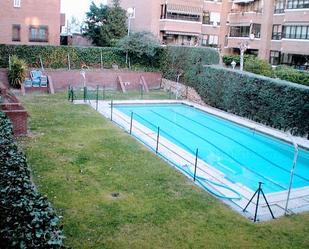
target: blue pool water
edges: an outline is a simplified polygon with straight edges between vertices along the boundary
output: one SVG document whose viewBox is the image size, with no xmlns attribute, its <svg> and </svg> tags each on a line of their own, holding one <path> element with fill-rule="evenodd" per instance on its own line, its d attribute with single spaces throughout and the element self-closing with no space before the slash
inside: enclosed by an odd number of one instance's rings
<svg viewBox="0 0 309 249">
<path fill-rule="evenodd" d="M 250 129 L 183 104 L 149 104 L 145 105 L 115 105 L 116 109 L 129 117 L 134 112 L 134 119 L 148 128 L 156 132 L 159 125 L 163 137 L 189 152 L 194 154 L 197 148 L 199 149 L 199 156 L 200 158 L 220 171 L 231 181 L 240 183 L 255 191 L 259 181 L 264 183 L 263 188 L 265 193 L 271 193 L 286 190 L 289 185 L 291 167 L 293 162 L 294 147 L 289 144 L 257 132 Z M 309 152 L 305 150 L 300 149 L 294 179 L 293 188 L 297 188 L 309 186 Z"/>
</svg>

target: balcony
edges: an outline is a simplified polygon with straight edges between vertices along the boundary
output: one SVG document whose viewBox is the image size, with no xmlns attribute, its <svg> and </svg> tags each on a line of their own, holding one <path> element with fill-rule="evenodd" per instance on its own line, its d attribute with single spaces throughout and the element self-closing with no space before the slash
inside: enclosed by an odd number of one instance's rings
<svg viewBox="0 0 309 249">
<path fill-rule="evenodd" d="M 241 43 L 247 42 L 249 47 L 248 48 L 248 49 L 252 49 L 259 50 L 260 48 L 260 39 L 253 39 L 253 40 L 248 37 L 227 37 L 227 38 L 226 42 L 225 47 L 230 48 L 239 48 Z"/>
<path fill-rule="evenodd" d="M 182 5 L 172 4 L 162 4 L 161 7 L 161 15 L 160 19 L 163 20 L 167 19 L 172 20 L 184 21 L 189 22 L 201 22 L 202 18 L 202 15 L 203 11 L 201 7 L 193 6 Z"/>
<path fill-rule="evenodd" d="M 160 31 L 163 31 L 172 32 L 170 31 L 182 33 L 196 34 L 200 34 L 202 25 L 201 22 L 190 22 L 181 20 L 167 19 L 161 19 L 159 25 Z"/>
<path fill-rule="evenodd" d="M 284 37 L 281 41 L 281 52 L 285 53 L 294 54 L 308 54 L 309 48 L 309 40 L 291 39 L 284 39 Z"/>
<path fill-rule="evenodd" d="M 263 11 L 262 6 L 262 1 L 247 0 L 239 1 L 241 0 L 237 1 L 233 1 L 234 3 L 233 7 L 234 6 L 231 10 L 229 14 L 228 19 L 230 23 L 251 22 L 261 23 L 262 19 L 262 13 Z"/>
<path fill-rule="evenodd" d="M 295 10 L 285 9 L 285 19 L 284 21 L 288 23 L 289 22 L 309 22 L 309 19 L 308 10 L 300 9 Z"/>
</svg>

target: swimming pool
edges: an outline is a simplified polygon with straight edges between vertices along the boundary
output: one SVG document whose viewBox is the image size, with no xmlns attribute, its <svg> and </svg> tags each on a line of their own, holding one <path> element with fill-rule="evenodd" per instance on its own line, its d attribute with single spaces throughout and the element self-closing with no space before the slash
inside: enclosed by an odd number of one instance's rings
<svg viewBox="0 0 309 249">
<path fill-rule="evenodd" d="M 266 135 L 224 119 L 207 113 L 196 108 L 183 104 L 121 104 L 113 107 L 128 117 L 133 113 L 134 120 L 156 133 L 159 126 L 161 136 L 175 144 L 189 153 L 194 154 L 197 148 L 199 149 L 199 158 L 218 170 L 223 173 L 225 178 L 234 183 L 238 183 L 245 186 L 253 191 L 256 190 L 258 182 L 264 182 L 263 188 L 265 193 L 273 193 L 287 190 L 289 186 L 291 166 L 293 161 L 294 149 L 293 145 Z M 293 188 L 300 188 L 309 186 L 309 152 L 300 148 L 293 185 Z"/>
</svg>

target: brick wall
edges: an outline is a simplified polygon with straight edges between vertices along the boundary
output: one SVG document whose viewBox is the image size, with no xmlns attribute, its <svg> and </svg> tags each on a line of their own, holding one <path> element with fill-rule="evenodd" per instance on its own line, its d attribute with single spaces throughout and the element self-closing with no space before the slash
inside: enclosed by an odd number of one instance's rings
<svg viewBox="0 0 309 249">
<path fill-rule="evenodd" d="M 7 116 L 11 121 L 13 125 L 13 132 L 15 136 L 22 136 L 27 134 L 27 119 L 28 115 L 26 111 L 24 110 L 2 110 Z"/>
<path fill-rule="evenodd" d="M 93 70 L 91 71 L 86 71 L 86 83 L 88 87 L 95 87 L 98 85 L 102 86 L 104 85 L 110 89 L 120 89 L 117 77 L 120 76 L 125 84 L 127 90 L 135 90 L 140 89 L 140 79 L 142 75 L 144 77 L 149 89 L 155 89 L 161 86 L 162 77 L 162 73 L 152 72 L 137 72 L 117 70 Z M 48 69 L 44 71 L 44 74 L 50 76 L 52 80 L 54 90 L 57 91 L 66 90 L 69 85 L 79 87 L 83 87 L 83 78 L 80 70 L 50 70 Z M 7 69 L 0 69 L 0 82 L 4 83 L 4 85 L 8 86 L 8 82 Z M 40 90 L 44 91 L 49 89 L 43 88 L 45 89 L 33 89 L 36 90 Z M 30 77 L 30 70 L 27 74 L 27 77 Z M 27 89 L 26 93 L 27 92 L 31 92 L 31 89 Z"/>
<path fill-rule="evenodd" d="M 120 89 L 119 83 L 117 78 L 119 75 L 122 79 L 126 86 L 126 90 L 134 90 L 140 89 L 140 79 L 143 75 L 150 90 L 151 89 L 160 88 L 162 77 L 161 73 L 149 72 L 136 72 L 116 70 L 94 70 L 92 71 L 86 71 L 86 83 L 87 87 L 96 87 L 97 85 L 104 86 L 109 89 Z M 53 84 L 55 91 L 59 91 L 67 89 L 68 85 L 82 87 L 84 80 L 79 70 L 46 70 L 44 73 L 52 78 Z"/>
<path fill-rule="evenodd" d="M 7 90 L 7 86 L 5 85 L 0 81 L 0 93 L 2 101 L 0 105 L 0 109 L 6 114 L 11 121 L 13 125 L 13 132 L 15 136 L 19 136 L 26 135 L 27 133 L 27 122 L 28 114 L 21 104 L 18 99 Z"/>
<path fill-rule="evenodd" d="M 39 45 L 43 44 L 58 45 L 60 44 L 60 0 L 21 0 L 21 7 L 14 7 L 13 0 L 2 0 L 0 3 L 0 28 L 1 32 L 0 39 L 0 43 L 9 44 L 18 44 Z M 48 26 L 48 42 L 33 42 L 29 41 L 30 26 Z M 20 42 L 12 41 L 12 25 L 20 25 Z"/>
</svg>

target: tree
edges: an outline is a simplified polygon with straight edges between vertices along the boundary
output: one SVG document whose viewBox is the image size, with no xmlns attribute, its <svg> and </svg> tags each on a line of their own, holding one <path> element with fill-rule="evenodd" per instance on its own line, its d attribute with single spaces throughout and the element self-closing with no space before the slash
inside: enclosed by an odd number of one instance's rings
<svg viewBox="0 0 309 249">
<path fill-rule="evenodd" d="M 160 43 L 156 37 L 152 33 L 143 31 L 143 32 L 130 33 L 130 36 L 126 36 L 120 40 L 117 45 L 123 52 L 128 54 L 131 60 L 131 61 L 135 59 L 139 61 L 140 64 L 145 64 L 155 66 L 156 62 L 159 61 L 158 58 L 161 54 L 161 49 Z"/>
<path fill-rule="evenodd" d="M 70 21 L 68 23 L 68 33 L 72 34 L 75 33 L 81 33 L 82 29 L 82 23 L 74 16 L 72 16 Z"/>
<path fill-rule="evenodd" d="M 98 46 L 114 46 L 118 40 L 127 35 L 127 31 L 126 20 L 127 20 L 126 11 L 121 8 L 119 4 L 119 0 L 113 0 L 112 7 L 101 4 L 98 7 L 93 1 L 91 5 L 89 12 L 86 13 L 87 20 L 85 21 L 86 26 L 84 30 L 84 35 L 89 38 L 92 39 L 94 44 Z"/>
<path fill-rule="evenodd" d="M 131 56 L 133 55 L 139 58 L 146 57 L 151 58 L 155 56 L 160 45 L 159 41 L 157 39 L 152 33 L 143 31 L 144 32 L 137 32 L 123 38 L 118 42 L 117 46 L 125 52 L 128 52 Z"/>
<path fill-rule="evenodd" d="M 246 60 L 246 62 L 244 66 L 245 71 L 246 71 L 257 74 L 263 75 L 269 77 L 273 77 L 274 72 L 273 72 L 271 64 L 264 60 L 257 58 L 251 57 L 250 59 Z"/>
</svg>

